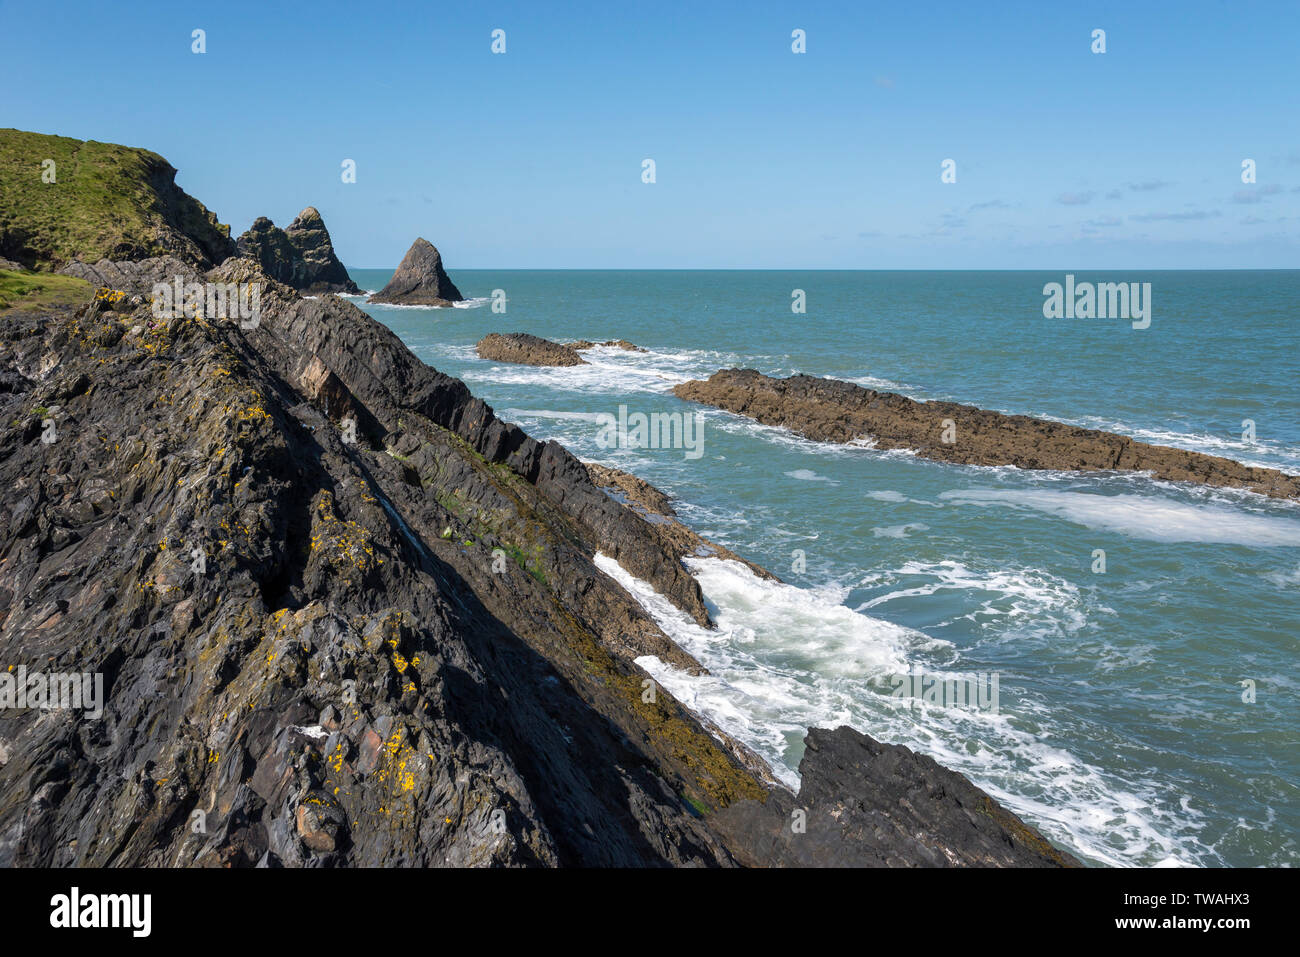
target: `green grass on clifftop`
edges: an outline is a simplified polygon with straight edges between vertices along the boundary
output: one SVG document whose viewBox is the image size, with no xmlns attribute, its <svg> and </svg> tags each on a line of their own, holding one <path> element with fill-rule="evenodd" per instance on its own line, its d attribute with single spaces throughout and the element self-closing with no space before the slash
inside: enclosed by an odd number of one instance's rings
<svg viewBox="0 0 1300 957">
<path fill-rule="evenodd" d="M 142 149 L 0 128 L 0 256 L 40 269 L 53 269 L 75 258 L 92 264 L 100 259 L 138 259 L 170 253 L 186 260 L 222 258 L 230 244 L 229 227 L 218 223 L 212 212 L 174 185 L 175 170 L 162 156 Z M 44 161 L 53 160 L 53 182 L 47 182 L 49 165 Z"/>
<path fill-rule="evenodd" d="M 92 285 L 84 280 L 69 276 L 17 272 L 0 270 L 0 314 L 10 309 L 38 309 L 56 306 L 79 306 L 89 301 L 94 292 Z"/>
</svg>

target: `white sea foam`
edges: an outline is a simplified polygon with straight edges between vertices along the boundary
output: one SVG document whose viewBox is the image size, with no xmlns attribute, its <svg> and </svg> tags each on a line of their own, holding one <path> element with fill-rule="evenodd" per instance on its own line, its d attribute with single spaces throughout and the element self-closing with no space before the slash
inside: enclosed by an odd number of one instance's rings
<svg viewBox="0 0 1300 957">
<path fill-rule="evenodd" d="M 825 476 L 820 475 L 809 469 L 798 469 L 784 472 L 786 476 L 800 481 L 823 482 L 835 485 L 841 484 L 840 483 Z"/>
<path fill-rule="evenodd" d="M 602 413 L 551 410 L 521 409 L 509 408 L 501 411 L 500 415 L 509 420 L 521 418 L 538 419 L 550 419 L 596 423 L 602 420 Z"/>
<path fill-rule="evenodd" d="M 678 383 L 688 381 L 692 376 L 665 365 L 657 365 L 642 355 L 615 349 L 587 351 L 587 363 L 582 365 L 549 367 L 499 363 L 483 364 L 481 359 L 461 374 L 463 379 L 512 386 L 529 386 L 588 394 L 626 397 L 633 393 L 662 396 Z M 477 359 L 473 347 L 460 347 L 466 358 Z M 626 359 L 635 354 L 639 359 Z"/>
<path fill-rule="evenodd" d="M 449 306 L 438 306 L 426 304 L 417 304 L 369 303 L 367 298 L 375 293 L 371 292 L 362 296 L 350 295 L 346 298 L 366 300 L 365 305 L 369 307 L 384 310 L 407 310 L 432 311 L 447 310 Z M 484 297 L 479 297 L 451 303 L 449 308 L 462 309 L 468 309 L 479 308 L 491 302 L 490 298 Z"/>
<path fill-rule="evenodd" d="M 865 493 L 866 497 L 873 500 L 893 504 L 913 504 L 939 508 L 943 507 L 942 503 L 927 501 L 922 499 L 910 498 L 902 493 L 894 490 L 874 490 Z"/>
<path fill-rule="evenodd" d="M 894 503 L 904 503 L 908 501 L 908 497 L 901 493 L 893 490 L 874 490 L 866 493 L 867 497 L 879 501 Z"/>
<path fill-rule="evenodd" d="M 1087 527 L 1160 542 L 1188 542 L 1266 547 L 1300 547 L 1300 521 L 1216 505 L 1199 505 L 1151 496 L 1130 494 L 1108 495 L 1066 491 L 1039 490 L 963 489 L 941 493 L 939 498 L 951 504 L 1036 510 Z"/>
<path fill-rule="evenodd" d="M 878 527 L 872 529 L 873 535 L 878 538 L 885 538 L 904 539 L 909 537 L 912 532 L 929 530 L 929 526 L 922 523 L 911 523 L 903 525 Z"/>
<path fill-rule="evenodd" d="M 1080 588 L 1072 582 L 1041 569 L 1024 567 L 996 567 L 974 568 L 962 561 L 948 559 L 936 562 L 908 561 L 897 568 L 869 573 L 860 580 L 859 586 L 883 592 L 858 606 L 860 612 L 883 607 L 896 601 L 930 597 L 944 592 L 965 594 L 968 600 L 961 616 L 1002 638 L 1015 641 L 1029 634 L 1038 637 L 1057 636 L 1077 631 L 1088 622 L 1089 611 L 1096 614 L 1114 613 L 1104 606 L 1088 608 Z"/>
<path fill-rule="evenodd" d="M 1194 836 L 1203 816 L 1195 807 L 1183 806 L 1176 816 L 1158 806 L 1161 782 L 1143 779 L 1123 782 L 1099 771 L 1053 743 L 1051 712 L 1029 696 L 1016 700 L 1015 688 L 1004 680 L 1001 713 L 927 706 L 883 693 L 880 676 L 905 672 L 910 662 L 948 645 L 921 633 L 850 611 L 842 605 L 842 589 L 805 590 L 759 578 L 742 564 L 715 559 L 687 560 L 702 588 L 718 626 L 713 632 L 702 628 L 607 556 L 597 555 L 596 563 L 635 596 L 666 632 L 712 672 L 695 677 L 673 669 L 651 656 L 636 661 L 672 694 L 762 755 L 786 784 L 797 787 L 797 745 L 809 727 L 848 724 L 883 740 L 908 745 L 969 776 L 999 801 L 1033 821 L 1048 834 L 1093 861 L 1115 865 L 1154 860 L 1177 863 L 1213 855 Z M 1013 710 L 1029 713 L 1031 733 Z"/>
<path fill-rule="evenodd" d="M 1264 573 L 1262 577 L 1266 580 L 1284 589 L 1290 589 L 1300 586 L 1300 565 L 1293 568 Z"/>
<path fill-rule="evenodd" d="M 890 380 L 867 375 L 862 376 L 848 377 L 841 380 L 856 384 L 865 388 L 880 391 L 887 391 L 902 394 L 907 394 L 915 387 Z M 823 378 L 833 379 L 838 377 L 828 375 Z"/>
</svg>

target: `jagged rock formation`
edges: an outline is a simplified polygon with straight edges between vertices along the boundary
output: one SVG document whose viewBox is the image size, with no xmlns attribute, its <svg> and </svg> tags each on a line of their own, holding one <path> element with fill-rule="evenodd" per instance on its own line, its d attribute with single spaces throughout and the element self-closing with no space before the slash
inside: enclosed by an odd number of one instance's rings
<svg viewBox="0 0 1300 957">
<path fill-rule="evenodd" d="M 337 293 L 359 294 L 360 290 L 348 275 L 346 269 L 335 254 L 328 231 L 319 212 L 313 207 L 306 207 L 286 230 L 279 229 L 269 218 L 259 217 L 237 241 L 238 253 L 257 260 L 269 277 L 308 294 Z"/>
<path fill-rule="evenodd" d="M 501 421 L 461 383 L 420 363 L 391 332 L 336 296 L 307 301 L 241 256 L 191 281 L 264 284 L 256 327 L 205 318 L 155 321 L 145 300 L 158 263 L 95 267 L 124 287 L 81 308 L 0 314 L 0 659 L 55 673 L 99 672 L 105 680 L 101 719 L 73 710 L 0 709 L 0 865 L 639 865 L 803 862 L 774 846 L 771 825 L 790 799 L 752 753 L 703 724 L 662 689 L 648 700 L 645 675 L 631 660 L 651 653 L 683 670 L 701 670 L 592 559 L 603 551 L 707 626 L 705 602 L 662 523 L 600 491 L 573 455 Z M 954 787 L 911 791 L 911 809 L 879 801 L 880 826 L 914 829 L 913 809 L 938 825 L 951 819 Z M 984 864 L 1006 860 L 945 842 L 970 836 L 947 829 L 897 851 L 909 863 L 932 863 L 930 849 Z M 840 785 L 843 801 L 878 783 L 832 764 L 816 801 Z M 821 846 L 841 838 L 839 823 L 812 814 L 807 835 Z M 1038 845 L 1034 832 L 1011 828 L 1005 840 Z M 718 816 L 738 804 L 753 818 Z"/>
<path fill-rule="evenodd" d="M 491 333 L 476 344 L 476 352 L 482 358 L 496 361 L 537 366 L 571 366 L 587 364 L 572 346 L 557 343 L 526 333 L 501 334 Z"/>
<path fill-rule="evenodd" d="M 417 238 L 405 255 L 394 275 L 380 292 L 369 298 L 369 302 L 376 303 L 440 306 L 447 306 L 464 299 L 443 268 L 440 254 L 434 246 L 423 238 Z"/>
<path fill-rule="evenodd" d="M 162 157 L 146 150 L 0 128 L 0 257 L 22 263 L 25 267 L 53 270 L 72 261 L 133 260 L 170 255 L 203 270 L 220 263 L 235 252 L 227 226 L 175 184 L 176 170 Z"/>
<path fill-rule="evenodd" d="M 679 397 L 735 412 L 769 425 L 782 426 L 813 440 L 842 443 L 870 441 L 879 449 L 909 449 L 926 458 L 962 464 L 1079 471 L 1116 470 L 1148 472 L 1158 479 L 1246 489 L 1276 497 L 1300 498 L 1300 478 L 1271 469 L 1252 467 L 1221 457 L 1144 443 L 1113 433 L 1023 416 L 1002 414 L 952 402 L 919 402 L 897 394 L 873 391 L 849 382 L 803 375 L 778 380 L 749 369 L 722 369 L 706 380 L 677 384 L 672 391 Z"/>
<path fill-rule="evenodd" d="M 330 236 L 319 212 L 313 206 L 303 209 L 286 230 L 291 243 L 300 253 L 305 264 L 310 283 L 304 291 L 311 292 L 345 292 L 358 295 L 361 290 L 351 279 L 335 253 Z"/>
<path fill-rule="evenodd" d="M 0 258 L 0 270 L 13 271 L 22 271 L 25 267 L 20 263 L 2 258 Z"/>
<path fill-rule="evenodd" d="M 809 867 L 936 867 L 969 866 L 1035 867 L 1078 866 L 1079 861 L 1053 847 L 1037 833 L 962 776 L 905 747 L 883 744 L 846 726 L 835 730 L 811 729 L 805 740 L 807 750 L 800 764 L 801 786 L 797 798 L 784 791 L 775 791 L 765 802 L 740 801 L 714 816 L 711 823 L 726 837 L 744 838 L 738 860 L 743 864 Z M 804 811 L 804 832 L 794 830 L 795 811 Z"/>
</svg>

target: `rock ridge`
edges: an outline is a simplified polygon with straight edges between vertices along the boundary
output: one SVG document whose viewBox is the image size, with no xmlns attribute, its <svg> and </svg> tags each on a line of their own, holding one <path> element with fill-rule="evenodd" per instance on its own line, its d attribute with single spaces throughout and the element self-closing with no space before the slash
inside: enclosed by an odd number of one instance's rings
<svg viewBox="0 0 1300 957">
<path fill-rule="evenodd" d="M 872 390 L 849 382 L 807 375 L 773 378 L 751 369 L 722 369 L 706 380 L 694 380 L 673 387 L 676 396 L 734 412 L 768 425 L 784 427 L 812 440 L 839 443 L 869 442 L 877 449 L 908 449 L 925 458 L 958 464 L 1078 471 L 1143 471 L 1160 480 L 1245 489 L 1278 498 L 1300 498 L 1300 478 L 1273 469 L 1250 466 L 1222 457 L 1140 442 L 1122 435 L 1020 415 L 1009 415 L 951 402 L 921 402 L 897 394 Z"/>
</svg>

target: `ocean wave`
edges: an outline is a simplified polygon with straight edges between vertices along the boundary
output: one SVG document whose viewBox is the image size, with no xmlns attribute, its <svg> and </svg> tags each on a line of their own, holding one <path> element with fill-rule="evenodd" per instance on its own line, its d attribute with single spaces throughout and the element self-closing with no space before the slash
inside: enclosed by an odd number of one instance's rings
<svg viewBox="0 0 1300 957">
<path fill-rule="evenodd" d="M 362 307 L 364 311 L 373 316 L 372 309 L 380 310 L 417 311 L 432 311 L 445 310 L 459 306 L 459 303 L 453 303 L 449 306 L 439 306 L 423 304 L 404 304 L 382 303 L 373 303 L 366 301 Z M 353 296 L 352 298 L 360 298 Z"/>
</svg>

